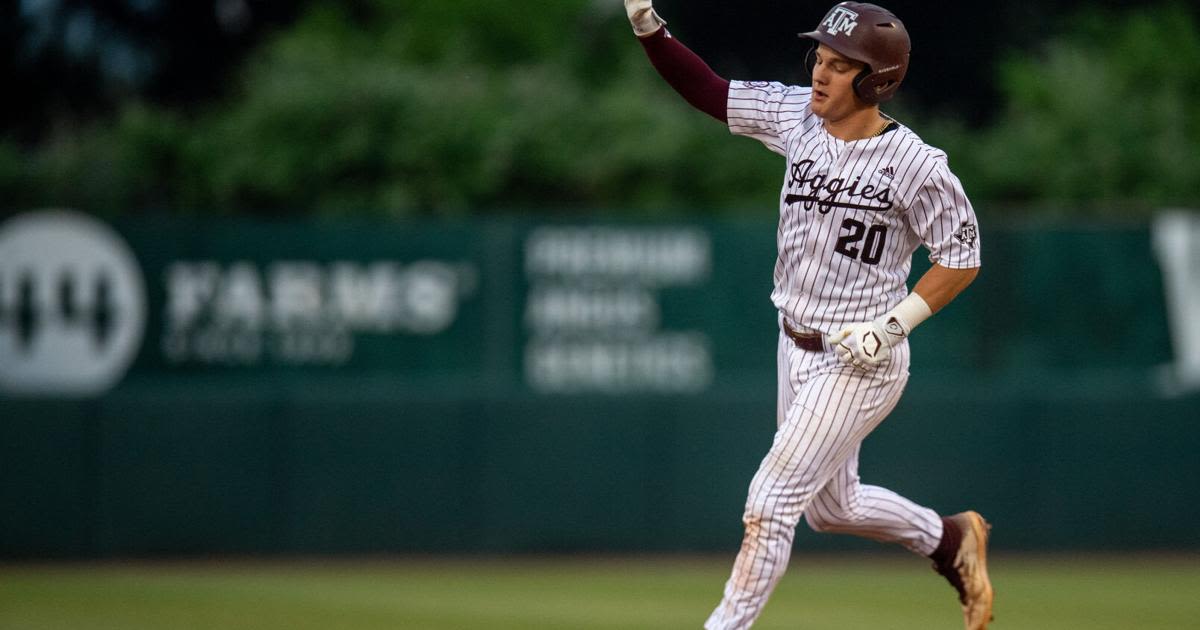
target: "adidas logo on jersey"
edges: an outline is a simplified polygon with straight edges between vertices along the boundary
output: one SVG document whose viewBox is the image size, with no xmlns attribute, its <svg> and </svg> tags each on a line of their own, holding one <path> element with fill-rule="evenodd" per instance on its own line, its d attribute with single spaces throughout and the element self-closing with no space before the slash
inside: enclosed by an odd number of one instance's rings
<svg viewBox="0 0 1200 630">
<path fill-rule="evenodd" d="M 888 166 L 880 169 L 876 172 L 881 175 L 889 179 L 895 178 L 895 170 L 893 166 Z"/>
</svg>

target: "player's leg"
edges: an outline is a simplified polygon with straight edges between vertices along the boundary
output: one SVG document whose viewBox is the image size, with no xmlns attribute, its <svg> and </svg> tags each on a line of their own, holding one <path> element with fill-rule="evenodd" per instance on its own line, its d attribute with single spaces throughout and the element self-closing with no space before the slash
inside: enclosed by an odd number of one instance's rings
<svg viewBox="0 0 1200 630">
<path fill-rule="evenodd" d="M 933 553 L 942 537 L 942 520 L 935 511 L 921 506 L 885 488 L 861 484 L 858 473 L 858 448 L 814 498 L 805 512 L 805 519 L 814 531 L 856 535 L 883 542 L 899 544 L 926 557 Z"/>
<path fill-rule="evenodd" d="M 815 497 L 805 512 L 805 518 L 814 531 L 851 534 L 885 542 L 899 543 L 914 552 L 930 558 L 936 571 L 945 577 L 958 592 L 967 628 L 975 630 L 985 628 L 991 617 L 993 594 L 987 570 L 987 543 L 989 524 L 978 514 L 971 511 L 940 518 L 933 510 L 919 506 L 887 489 L 861 484 L 857 472 L 857 451 Z"/>
<path fill-rule="evenodd" d="M 744 539 L 722 599 L 704 626 L 710 630 L 748 628 L 757 617 L 787 567 L 796 525 L 813 497 L 857 450 L 859 444 L 893 407 L 907 380 L 907 346 L 894 356 L 894 360 L 869 374 L 841 365 L 833 353 L 810 353 L 781 346 L 781 352 L 790 353 L 789 361 L 781 361 L 780 387 L 788 387 L 792 393 L 781 393 L 781 400 L 791 399 L 771 447 L 751 483 L 743 519 L 745 526 Z"/>
</svg>

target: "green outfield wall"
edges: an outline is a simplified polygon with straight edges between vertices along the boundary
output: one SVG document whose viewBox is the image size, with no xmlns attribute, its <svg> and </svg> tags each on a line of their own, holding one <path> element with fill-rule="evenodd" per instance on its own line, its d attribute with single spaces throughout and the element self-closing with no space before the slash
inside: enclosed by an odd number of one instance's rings
<svg viewBox="0 0 1200 630">
<path fill-rule="evenodd" d="M 26 213 L 0 226 L 0 558 L 30 558 L 210 554 L 737 550 L 744 491 L 774 431 L 776 319 L 769 299 L 776 226 L 762 221 L 649 223 L 507 219 L 451 223 L 255 222 L 229 219 L 128 221 L 107 225 L 74 213 Z M 1190 239 L 1169 262 L 1152 227 L 985 226 L 983 272 L 966 294 L 916 332 L 910 386 L 898 408 L 863 445 L 860 470 L 864 482 L 885 485 L 944 513 L 975 507 L 995 521 L 995 545 L 1009 549 L 1144 549 L 1200 547 L 1195 525 L 1200 496 L 1200 395 L 1187 376 L 1191 281 Z M 874 543 L 803 532 L 795 544 L 802 549 L 865 547 Z M 929 266 L 918 252 L 916 273 Z"/>
</svg>

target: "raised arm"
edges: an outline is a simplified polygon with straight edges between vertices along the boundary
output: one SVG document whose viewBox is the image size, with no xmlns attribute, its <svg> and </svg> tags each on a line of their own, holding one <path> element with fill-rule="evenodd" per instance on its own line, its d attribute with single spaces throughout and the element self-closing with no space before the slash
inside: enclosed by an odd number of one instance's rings
<svg viewBox="0 0 1200 630">
<path fill-rule="evenodd" d="M 729 82 L 718 75 L 700 58 L 671 35 L 664 26 L 665 22 L 654 12 L 650 0 L 625 0 L 625 6 L 631 23 L 652 64 L 659 73 L 687 102 L 723 123 L 727 123 L 727 105 Z"/>
</svg>

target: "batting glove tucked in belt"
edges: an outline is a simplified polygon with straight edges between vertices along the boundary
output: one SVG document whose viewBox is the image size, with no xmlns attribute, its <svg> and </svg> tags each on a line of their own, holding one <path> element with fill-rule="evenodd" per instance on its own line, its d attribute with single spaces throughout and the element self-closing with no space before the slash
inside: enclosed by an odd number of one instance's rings
<svg viewBox="0 0 1200 630">
<path fill-rule="evenodd" d="M 874 321 L 851 324 L 827 338 L 828 343 L 838 354 L 843 363 L 865 370 L 870 370 L 886 362 L 890 357 L 890 350 L 908 336 L 912 329 L 931 315 L 931 309 L 920 295 L 912 292 L 894 308 Z"/>
<path fill-rule="evenodd" d="M 653 9 L 651 0 L 625 0 L 624 4 L 635 34 L 639 37 L 646 37 L 655 33 L 666 23 Z"/>
</svg>

